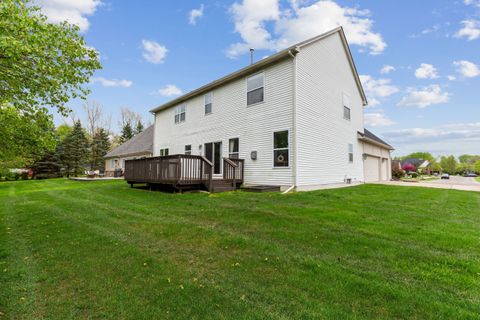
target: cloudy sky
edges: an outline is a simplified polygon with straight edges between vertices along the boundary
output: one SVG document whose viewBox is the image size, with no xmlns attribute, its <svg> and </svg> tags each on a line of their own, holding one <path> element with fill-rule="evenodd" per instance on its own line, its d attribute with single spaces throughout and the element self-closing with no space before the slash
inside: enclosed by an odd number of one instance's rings
<svg viewBox="0 0 480 320">
<path fill-rule="evenodd" d="M 438 154 L 480 153 L 480 0 L 364 0 L 360 1 L 322 0 L 318 1 L 294 0 L 180 1 L 37 0 L 52 22 L 67 20 L 79 26 L 89 45 L 99 51 L 104 68 L 96 73 L 90 84 L 92 91 L 90 99 L 100 102 L 108 113 L 112 113 L 112 129 L 117 130 L 118 115 L 121 107 L 128 107 L 140 113 L 148 120 L 152 119 L 148 111 L 166 101 L 247 65 L 249 61 L 248 48 L 256 47 L 256 58 L 260 59 L 294 43 L 324 32 L 341 25 L 345 29 L 370 105 L 365 108 L 365 124 L 396 147 L 395 155 L 401 155 L 412 151 L 423 150 Z M 81 101 L 72 101 L 70 107 L 82 118 Z"/>
</svg>

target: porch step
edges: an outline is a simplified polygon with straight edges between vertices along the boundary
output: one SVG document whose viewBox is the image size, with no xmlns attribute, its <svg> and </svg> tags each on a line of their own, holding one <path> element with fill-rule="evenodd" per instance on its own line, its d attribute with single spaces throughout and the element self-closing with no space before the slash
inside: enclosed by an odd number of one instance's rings
<svg viewBox="0 0 480 320">
<path fill-rule="evenodd" d="M 212 180 L 212 192 L 219 193 L 217 192 L 222 192 L 231 191 L 235 190 L 230 181 L 226 180 L 214 179 L 216 180 Z"/>
<path fill-rule="evenodd" d="M 242 190 L 250 192 L 279 192 L 281 191 L 280 186 L 261 185 L 251 185 L 249 186 L 245 186 L 241 188 Z"/>
</svg>

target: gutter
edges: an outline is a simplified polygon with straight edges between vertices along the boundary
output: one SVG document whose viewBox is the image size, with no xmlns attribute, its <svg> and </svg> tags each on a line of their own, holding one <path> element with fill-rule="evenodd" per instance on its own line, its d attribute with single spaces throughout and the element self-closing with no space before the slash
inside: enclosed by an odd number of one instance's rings
<svg viewBox="0 0 480 320">
<path fill-rule="evenodd" d="M 297 60 L 296 56 L 299 52 L 299 48 L 297 47 L 288 51 L 289 55 L 292 57 L 293 61 L 293 107 L 292 105 L 293 113 L 292 133 L 293 137 L 293 157 L 294 161 L 292 170 L 293 172 L 293 185 L 284 193 L 288 192 L 297 186 L 298 159 L 298 145 L 297 122 Z"/>
</svg>

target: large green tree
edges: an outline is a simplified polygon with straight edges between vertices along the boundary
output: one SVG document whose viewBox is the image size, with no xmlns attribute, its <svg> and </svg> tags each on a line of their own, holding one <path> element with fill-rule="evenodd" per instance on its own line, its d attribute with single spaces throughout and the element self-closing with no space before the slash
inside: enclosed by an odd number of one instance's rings
<svg viewBox="0 0 480 320">
<path fill-rule="evenodd" d="M 457 161 L 453 155 L 449 155 L 451 156 L 442 156 L 440 162 L 440 164 L 444 172 L 451 174 L 455 174 L 456 172 L 457 165 Z"/>
<path fill-rule="evenodd" d="M 474 165 L 477 161 L 480 161 L 480 155 L 472 155 L 464 154 L 459 156 L 459 162 L 462 163 Z"/>
<path fill-rule="evenodd" d="M 0 138 L 0 166 L 7 167 L 28 165 L 44 155 L 45 150 L 54 151 L 55 145 L 52 116 L 49 116 L 49 111 L 54 110 L 65 116 L 69 111 L 65 104 L 72 98 L 85 98 L 89 91 L 87 85 L 91 76 L 100 66 L 97 52 L 86 45 L 85 40 L 80 36 L 78 27 L 65 22 L 58 24 L 49 23 L 38 7 L 31 0 L 0 0 Z"/>
<path fill-rule="evenodd" d="M 475 162 L 474 169 L 477 174 L 480 174 L 480 160 L 479 160 Z"/>
<path fill-rule="evenodd" d="M 76 175 L 81 172 L 88 160 L 88 140 L 84 128 L 82 128 L 80 121 L 76 121 L 73 127 L 72 131 L 65 139 L 62 144 L 63 145 L 62 156 L 62 162 L 65 167 L 67 175 L 68 176 L 72 174 Z"/>
<path fill-rule="evenodd" d="M 134 132 L 132 127 L 130 123 L 128 122 L 123 125 L 120 138 L 120 143 L 123 143 L 129 140 L 134 136 Z"/>
<path fill-rule="evenodd" d="M 92 139 L 91 152 L 91 170 L 103 170 L 105 162 L 104 158 L 105 154 L 109 151 L 111 145 L 107 131 L 103 128 L 99 128 L 94 135 Z"/>
<path fill-rule="evenodd" d="M 403 157 L 406 158 L 416 158 L 426 160 L 430 162 L 430 163 L 434 163 L 435 162 L 435 158 L 431 153 L 425 152 L 415 152 Z"/>
</svg>

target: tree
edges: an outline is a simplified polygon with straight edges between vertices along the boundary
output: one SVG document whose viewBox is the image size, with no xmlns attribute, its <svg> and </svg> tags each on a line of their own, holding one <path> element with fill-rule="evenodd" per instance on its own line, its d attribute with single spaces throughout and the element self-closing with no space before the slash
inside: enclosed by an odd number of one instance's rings
<svg viewBox="0 0 480 320">
<path fill-rule="evenodd" d="M 130 124 L 128 122 L 123 126 L 120 138 L 120 143 L 123 143 L 127 141 L 133 137 L 134 135 L 133 130 Z"/>
<path fill-rule="evenodd" d="M 56 134 L 58 142 L 62 142 L 72 131 L 72 127 L 67 124 L 63 124 L 56 127 Z"/>
<path fill-rule="evenodd" d="M 440 164 L 444 172 L 451 174 L 455 174 L 456 173 L 457 161 L 453 155 L 449 155 L 451 156 L 442 156 L 440 162 Z"/>
<path fill-rule="evenodd" d="M 104 170 L 104 158 L 105 154 L 109 151 L 111 145 L 108 134 L 103 128 L 99 128 L 93 137 L 92 142 L 91 151 L 92 155 L 91 168 L 93 170 Z"/>
<path fill-rule="evenodd" d="M 80 173 L 82 168 L 84 164 L 88 159 L 88 141 L 84 130 L 81 125 L 80 121 L 76 121 L 74 125 L 71 133 L 67 136 L 63 142 L 62 161 L 66 169 L 67 175 L 68 176 L 73 173 L 75 176 Z"/>
<path fill-rule="evenodd" d="M 464 154 L 459 156 L 459 162 L 462 163 L 474 165 L 477 161 L 480 161 L 480 155 L 470 155 Z"/>
<path fill-rule="evenodd" d="M 138 121 L 135 128 L 135 135 L 142 132 L 144 130 L 144 126 L 142 122 L 139 119 Z"/>
<path fill-rule="evenodd" d="M 416 167 L 412 164 L 411 163 L 407 163 L 402 166 L 402 169 L 407 172 L 414 172 L 416 171 Z"/>
<path fill-rule="evenodd" d="M 68 108 L 64 105 L 72 98 L 85 98 L 89 91 L 87 85 L 95 70 L 101 68 L 98 57 L 98 53 L 93 49 L 87 46 L 83 37 L 79 35 L 79 27 L 65 22 L 58 24 L 49 23 L 38 7 L 29 0 L 2 0 L 0 6 L 0 107 L 8 103 L 18 110 L 32 115 L 37 114 L 38 110 L 46 111 L 46 106 L 55 108 L 63 115 L 68 114 Z"/>
<path fill-rule="evenodd" d="M 414 158 L 426 160 L 430 162 L 430 163 L 434 163 L 435 161 L 435 159 L 432 154 L 431 154 L 427 152 L 415 152 L 406 156 L 405 158 Z"/>
<path fill-rule="evenodd" d="M 480 160 L 479 160 L 475 162 L 474 169 L 477 174 L 480 174 Z"/>
<path fill-rule="evenodd" d="M 54 150 L 56 144 L 52 116 L 41 110 L 30 113 L 24 113 L 20 112 L 11 105 L 0 106 L 0 167 L 7 168 L 18 167 L 22 167 L 30 164 L 42 156 L 45 152 Z"/>
</svg>

